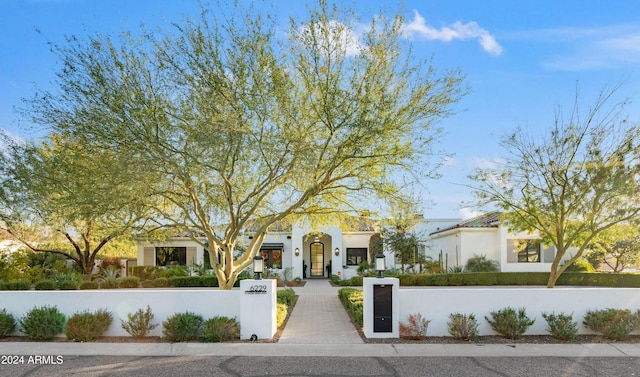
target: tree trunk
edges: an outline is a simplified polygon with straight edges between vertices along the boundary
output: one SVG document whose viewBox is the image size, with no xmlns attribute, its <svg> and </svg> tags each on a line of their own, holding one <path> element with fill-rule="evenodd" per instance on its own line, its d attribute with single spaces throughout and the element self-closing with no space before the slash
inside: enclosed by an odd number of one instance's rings
<svg viewBox="0 0 640 377">
<path fill-rule="evenodd" d="M 547 288 L 554 288 L 554 287 L 559 276 L 559 274 L 556 267 L 554 266 L 552 266 L 550 273 L 549 279 L 547 284 Z"/>
</svg>

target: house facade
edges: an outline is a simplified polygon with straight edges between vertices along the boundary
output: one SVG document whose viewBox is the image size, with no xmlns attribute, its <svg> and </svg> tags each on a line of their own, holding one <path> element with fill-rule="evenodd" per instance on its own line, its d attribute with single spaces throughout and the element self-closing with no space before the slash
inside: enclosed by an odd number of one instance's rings
<svg viewBox="0 0 640 377">
<path fill-rule="evenodd" d="M 419 253 L 441 263 L 445 269 L 465 266 L 469 258 L 480 255 L 499 262 L 501 272 L 548 272 L 555 257 L 555 248 L 542 245 L 538 234 L 512 233 L 499 221 L 499 214 L 494 212 L 467 220 L 453 219 L 420 219 L 415 230 L 425 242 L 420 246 Z M 376 223 L 360 218 L 346 230 L 337 225 L 313 227 L 307 221 L 268 233 L 261 247 L 261 253 L 265 260 L 265 267 L 281 273 L 287 269 L 291 270 L 291 278 L 325 278 L 335 275 L 348 279 L 357 275 L 360 262 L 369 261 L 369 243 L 372 236 L 378 231 Z M 193 239 L 193 234 L 182 233 L 164 241 L 150 241 L 142 240 L 138 242 L 137 265 L 203 265 L 205 261 L 205 250 L 201 243 Z M 395 266 L 394 253 L 385 250 L 386 266 Z M 252 235 L 248 233 L 240 237 L 238 244 L 249 244 Z M 203 243 L 205 237 L 196 235 Z"/>
<path fill-rule="evenodd" d="M 499 213 L 493 212 L 463 221 L 451 226 L 438 229 L 430 233 L 428 238 L 430 245 L 430 256 L 436 260 L 441 260 L 446 268 L 465 266 L 469 258 L 479 255 L 484 255 L 489 259 L 499 262 L 501 272 L 549 272 L 557 251 L 554 246 L 546 246 L 542 244 L 538 233 L 529 233 L 525 232 L 513 233 L 503 224 L 501 224 Z M 571 257 L 567 254 L 565 259 Z"/>
<path fill-rule="evenodd" d="M 369 240 L 376 232 L 374 223 L 363 219 L 346 231 L 335 225 L 312 228 L 308 223 L 296 224 L 286 228 L 271 232 L 266 236 L 261 247 L 261 253 L 265 260 L 265 267 L 281 272 L 288 268 L 292 270 L 292 277 L 326 278 L 333 274 L 346 279 L 357 275 L 357 270 L 360 263 L 368 260 Z M 138 242 L 137 265 L 153 265 L 162 266 L 174 264 L 182 265 L 205 264 L 205 248 L 188 234 L 181 234 L 163 241 L 154 241 L 142 240 Z M 253 236 L 246 234 L 239 238 L 239 244 L 248 244 Z M 205 237 L 195 235 L 203 242 Z M 387 261 L 388 265 L 393 261 L 392 256 Z"/>
</svg>

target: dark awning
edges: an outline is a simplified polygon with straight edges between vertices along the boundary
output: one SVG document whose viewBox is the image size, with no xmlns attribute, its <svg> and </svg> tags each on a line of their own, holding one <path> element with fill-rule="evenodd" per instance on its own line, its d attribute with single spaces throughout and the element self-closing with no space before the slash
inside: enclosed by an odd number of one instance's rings
<svg viewBox="0 0 640 377">
<path fill-rule="evenodd" d="M 284 248 L 284 244 L 282 243 L 263 243 L 260 248 L 262 250 L 281 250 Z"/>
</svg>

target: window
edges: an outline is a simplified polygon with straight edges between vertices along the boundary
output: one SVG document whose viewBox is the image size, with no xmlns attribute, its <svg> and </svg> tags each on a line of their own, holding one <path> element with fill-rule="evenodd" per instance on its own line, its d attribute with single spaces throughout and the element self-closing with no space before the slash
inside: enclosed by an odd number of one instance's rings
<svg viewBox="0 0 640 377">
<path fill-rule="evenodd" d="M 518 263 L 535 263 L 540 262 L 540 244 L 540 240 L 526 240 L 518 240 L 519 243 L 518 248 Z"/>
<path fill-rule="evenodd" d="M 261 248 L 261 252 L 264 259 L 264 266 L 267 268 L 278 269 L 282 269 L 282 248 L 277 249 L 267 248 Z"/>
<path fill-rule="evenodd" d="M 346 248 L 346 262 L 348 266 L 357 266 L 361 263 L 367 260 L 367 248 Z"/>
<path fill-rule="evenodd" d="M 156 266 L 182 265 L 186 265 L 186 247 L 156 247 Z"/>
</svg>

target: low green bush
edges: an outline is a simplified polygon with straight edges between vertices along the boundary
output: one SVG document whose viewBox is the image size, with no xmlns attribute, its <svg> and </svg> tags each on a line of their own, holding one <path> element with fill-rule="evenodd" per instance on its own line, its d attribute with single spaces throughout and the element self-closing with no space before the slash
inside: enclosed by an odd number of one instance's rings
<svg viewBox="0 0 640 377">
<path fill-rule="evenodd" d="M 44 306 L 40 307 L 35 307 L 26 313 L 19 321 L 21 331 L 29 338 L 33 340 L 48 340 L 53 339 L 56 335 L 60 334 L 64 331 L 66 318 L 64 314 L 59 311 L 57 307 Z"/>
<path fill-rule="evenodd" d="M 479 325 L 474 315 L 475 314 L 469 314 L 453 313 L 449 315 L 448 327 L 448 331 L 451 336 L 456 339 L 465 340 L 470 341 L 477 337 L 478 333 L 478 327 Z"/>
<path fill-rule="evenodd" d="M 494 330 L 500 334 L 510 339 L 519 339 L 535 321 L 529 318 L 526 314 L 525 308 L 516 309 L 508 307 L 494 312 L 490 312 L 491 317 L 484 316 L 485 318 L 492 328 Z"/>
<path fill-rule="evenodd" d="M 354 276 L 350 279 L 350 286 L 362 286 L 363 284 L 363 277 L 361 276 Z"/>
<path fill-rule="evenodd" d="M 153 280 L 160 276 L 160 271 L 161 267 L 157 266 L 130 266 L 128 271 L 129 276 L 134 276 L 138 277 L 142 280 L 140 281 Z"/>
<path fill-rule="evenodd" d="M 173 342 L 181 342 L 197 340 L 201 335 L 203 327 L 204 321 L 202 316 L 194 313 L 188 312 L 177 313 L 169 317 L 162 323 L 163 327 L 163 337 L 167 340 Z"/>
<path fill-rule="evenodd" d="M 16 322 L 12 314 L 8 313 L 5 308 L 0 311 L 0 339 L 14 332 L 16 327 Z"/>
<path fill-rule="evenodd" d="M 69 339 L 83 342 L 96 340 L 106 332 L 111 324 L 113 319 L 112 314 L 105 309 L 98 309 L 96 312 L 92 313 L 87 310 L 73 314 L 67 321 L 66 326 L 66 334 Z"/>
<path fill-rule="evenodd" d="M 54 290 L 58 287 L 57 286 L 55 281 L 51 279 L 45 279 L 35 282 L 34 287 L 35 290 Z"/>
<path fill-rule="evenodd" d="M 175 276 L 168 279 L 170 287 L 212 287 L 217 286 L 217 278 L 214 276 Z"/>
<path fill-rule="evenodd" d="M 583 324 L 589 329 L 595 332 L 599 333 L 612 340 L 623 340 L 627 339 L 630 333 L 640 325 L 640 312 L 633 314 L 629 309 L 620 309 L 609 308 L 601 310 L 588 310 L 585 314 Z"/>
<path fill-rule="evenodd" d="M 283 325 L 288 313 L 288 308 L 287 304 L 277 303 L 276 322 L 276 324 L 278 328 L 282 326 Z"/>
<path fill-rule="evenodd" d="M 296 295 L 295 290 L 288 288 L 280 290 L 277 291 L 277 301 L 278 303 L 282 303 L 288 306 L 289 308 L 293 303 L 295 299 Z"/>
<path fill-rule="evenodd" d="M 30 290 L 31 288 L 31 282 L 27 280 L 16 280 L 12 281 L 4 282 L 4 285 L 3 290 L 8 290 L 12 291 L 17 290 Z"/>
<path fill-rule="evenodd" d="M 239 339 L 240 335 L 240 325 L 236 319 L 222 316 L 216 316 L 205 321 L 202 331 L 202 339 L 207 342 L 224 342 Z"/>
<path fill-rule="evenodd" d="M 353 288 L 343 288 L 338 291 L 339 298 L 345 307 L 351 314 L 354 320 L 359 326 L 363 326 L 363 291 Z"/>
<path fill-rule="evenodd" d="M 119 288 L 119 280 L 115 278 L 109 278 L 102 280 L 99 284 L 99 288 L 102 289 L 114 289 Z"/>
<path fill-rule="evenodd" d="M 146 310 L 139 309 L 134 313 L 127 313 L 127 320 L 121 322 L 122 328 L 134 338 L 142 338 L 147 336 L 149 332 L 156 328 L 159 324 L 153 324 L 152 321 L 154 317 L 153 313 L 149 306 L 147 306 Z"/>
<path fill-rule="evenodd" d="M 486 255 L 474 255 L 473 257 L 468 259 L 464 269 L 465 272 L 498 272 L 500 267 L 498 262 L 494 260 L 488 259 Z"/>
<path fill-rule="evenodd" d="M 76 290 L 82 279 L 78 274 L 72 272 L 68 273 L 59 273 L 54 276 L 54 279 L 56 282 L 57 287 L 61 290 Z"/>
<path fill-rule="evenodd" d="M 138 288 L 140 285 L 140 278 L 136 276 L 128 276 L 120 279 L 119 284 L 119 288 Z"/>
<path fill-rule="evenodd" d="M 79 284 L 78 289 L 82 290 L 93 289 L 98 289 L 99 287 L 99 283 L 96 281 L 84 281 Z"/>
<path fill-rule="evenodd" d="M 180 265 L 174 265 L 170 266 L 164 266 L 159 269 L 158 277 L 164 277 L 168 278 L 184 276 L 185 277 L 189 275 L 188 270 L 188 266 Z"/>
<path fill-rule="evenodd" d="M 555 314 L 554 312 L 550 313 L 542 313 L 543 318 L 546 320 L 548 326 L 547 329 L 554 337 L 564 341 L 570 341 L 574 339 L 578 332 L 578 323 L 573 321 L 572 315 L 567 314 L 563 313 Z"/>
</svg>

